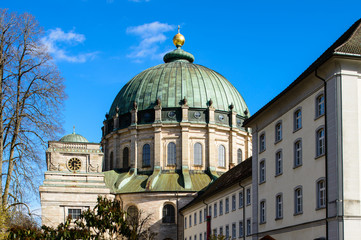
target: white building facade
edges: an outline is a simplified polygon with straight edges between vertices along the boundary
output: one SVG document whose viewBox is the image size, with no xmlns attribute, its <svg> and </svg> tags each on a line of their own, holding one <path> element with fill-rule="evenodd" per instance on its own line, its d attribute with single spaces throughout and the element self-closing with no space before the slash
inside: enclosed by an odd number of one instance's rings
<svg viewBox="0 0 361 240">
<path fill-rule="evenodd" d="M 324 53 L 297 79 L 280 94 L 245 122 L 245 126 L 252 128 L 253 140 L 253 212 L 252 216 L 253 240 L 269 235 L 276 239 L 359 239 L 361 234 L 361 213 L 360 162 L 361 156 L 360 149 L 361 143 L 360 138 L 361 120 L 360 116 L 361 90 L 361 53 L 360 49 L 361 41 L 360 21 L 358 21 Z"/>
</svg>

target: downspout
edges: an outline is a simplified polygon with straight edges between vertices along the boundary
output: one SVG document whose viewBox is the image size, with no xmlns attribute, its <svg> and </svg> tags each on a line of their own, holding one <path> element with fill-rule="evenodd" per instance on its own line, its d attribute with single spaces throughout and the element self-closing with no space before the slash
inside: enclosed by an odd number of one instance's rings
<svg viewBox="0 0 361 240">
<path fill-rule="evenodd" d="M 209 209 L 208 211 L 208 204 L 204 201 L 206 200 L 203 200 L 203 204 L 207 205 L 206 206 L 207 215 L 206 213 L 206 219 L 204 219 L 206 223 L 206 235 L 207 235 L 206 239 L 209 240 L 210 240 L 210 233 L 209 229 L 211 228 L 208 228 L 208 223 L 210 226 L 210 222 L 211 220 L 208 213 Z"/>
<path fill-rule="evenodd" d="M 179 236 L 178 237 L 179 231 L 178 227 L 179 229 L 179 219 L 177 219 L 177 231 L 176 229 L 177 238 L 176 239 L 178 240 Z M 178 213 L 178 190 L 175 194 L 176 198 L 176 207 Z"/>
<path fill-rule="evenodd" d="M 315 72 L 315 76 L 319 79 L 323 81 L 324 89 L 324 106 L 325 104 L 324 111 L 325 111 L 324 114 L 325 124 L 324 122 L 325 128 L 325 167 L 326 187 L 326 219 L 326 239 L 330 239 L 328 237 L 328 228 L 329 230 L 328 221 L 328 198 L 329 190 L 328 171 L 328 136 L 327 117 L 327 80 L 319 76 L 317 72 L 318 68 L 316 68 Z"/>
<path fill-rule="evenodd" d="M 245 199 L 245 190 L 244 186 L 241 185 L 241 182 L 239 182 L 239 186 L 242 188 L 243 200 L 242 207 L 243 205 L 243 222 L 242 226 L 243 230 L 242 228 L 243 235 L 243 239 L 246 240 L 245 227 L 246 212 Z"/>
</svg>

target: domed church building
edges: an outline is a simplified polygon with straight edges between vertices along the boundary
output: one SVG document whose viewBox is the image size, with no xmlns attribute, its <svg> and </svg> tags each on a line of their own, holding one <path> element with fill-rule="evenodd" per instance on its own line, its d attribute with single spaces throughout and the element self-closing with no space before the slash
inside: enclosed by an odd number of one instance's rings
<svg viewBox="0 0 361 240">
<path fill-rule="evenodd" d="M 157 233 L 157 239 L 182 239 L 183 222 L 177 211 L 193 199 L 199 191 L 203 189 L 225 172 L 252 155 L 250 131 L 242 127 L 243 121 L 249 117 L 247 105 L 238 91 L 225 77 L 215 71 L 200 65 L 194 64 L 194 56 L 182 49 L 185 39 L 179 32 L 173 39 L 176 49 L 164 55 L 164 63 L 150 68 L 138 74 L 123 86 L 115 98 L 103 122 L 101 147 L 104 154 L 102 168 L 105 184 L 111 195 L 120 200 L 124 209 L 129 212 L 141 211 L 143 216 L 151 215 L 151 230 Z M 83 169 L 74 170 L 63 168 L 56 170 L 76 174 L 96 174 Z M 68 162 L 71 156 L 66 156 L 63 160 Z M 83 165 L 86 160 L 79 158 Z M 48 168 L 47 174 L 52 170 Z"/>
<path fill-rule="evenodd" d="M 157 232 L 159 239 L 177 239 L 177 230 L 182 230 L 183 224 L 177 215 L 178 210 L 195 197 L 195 193 L 206 187 L 209 183 L 234 166 L 251 155 L 251 137 L 249 132 L 242 127 L 243 122 L 249 115 L 246 103 L 235 87 L 222 75 L 210 69 L 200 65 L 194 64 L 194 56 L 181 48 L 184 43 L 184 37 L 179 33 L 172 39 L 177 49 L 164 55 L 164 63 L 148 69 L 138 74 L 123 87 L 115 98 L 112 104 L 104 122 L 102 144 L 104 155 L 104 168 L 107 185 L 111 190 L 123 203 L 125 210 L 130 208 L 140 210 L 152 215 L 154 223 L 153 230 Z"/>
</svg>

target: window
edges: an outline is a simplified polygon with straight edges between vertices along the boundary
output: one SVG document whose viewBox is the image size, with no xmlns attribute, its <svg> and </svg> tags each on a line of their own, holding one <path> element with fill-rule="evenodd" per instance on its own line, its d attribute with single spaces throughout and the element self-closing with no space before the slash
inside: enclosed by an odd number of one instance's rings
<svg viewBox="0 0 361 240">
<path fill-rule="evenodd" d="M 236 237 L 236 223 L 232 223 L 232 239 L 235 239 Z"/>
<path fill-rule="evenodd" d="M 199 240 L 203 240 L 202 235 L 202 233 L 200 233 L 199 236 Z"/>
<path fill-rule="evenodd" d="M 202 221 L 202 215 L 203 217 L 202 212 L 202 210 L 200 210 L 199 213 L 199 223 L 202 223 L 203 219 Z"/>
<path fill-rule="evenodd" d="M 278 151 L 275 156 L 276 168 L 276 173 L 275 171 L 276 176 L 280 175 L 281 173 L 282 175 L 283 169 L 282 154 L 282 151 Z"/>
<path fill-rule="evenodd" d="M 204 240 L 207 240 L 207 235 L 205 231 L 204 233 L 203 237 L 204 235 Z"/>
<path fill-rule="evenodd" d="M 199 143 L 195 143 L 194 148 L 194 165 L 202 165 L 202 145 Z"/>
<path fill-rule="evenodd" d="M 236 195 L 232 195 L 232 211 L 236 210 Z"/>
<path fill-rule="evenodd" d="M 243 200 L 244 202 L 243 195 L 243 191 L 242 191 L 240 192 L 239 193 L 239 208 L 242 208 L 243 206 Z"/>
<path fill-rule="evenodd" d="M 299 187 L 295 189 L 295 214 L 301 214 L 303 210 L 303 204 L 302 193 L 302 189 L 303 188 Z"/>
<path fill-rule="evenodd" d="M 215 229 L 217 228 L 213 229 L 213 235 L 217 236 L 217 229 Z"/>
<path fill-rule="evenodd" d="M 260 138 L 259 148 L 261 149 L 258 151 L 262 152 L 265 151 L 266 147 L 265 138 L 265 134 L 261 134 L 259 140 Z"/>
<path fill-rule="evenodd" d="M 172 142 L 168 144 L 168 152 L 167 161 L 167 165 L 176 165 L 176 144 Z"/>
<path fill-rule="evenodd" d="M 225 147 L 222 145 L 219 146 L 218 155 L 218 166 L 221 167 L 225 167 Z"/>
<path fill-rule="evenodd" d="M 243 225 L 243 221 L 240 221 L 239 224 L 239 237 L 238 235 L 239 238 L 243 237 L 244 233 Z"/>
<path fill-rule="evenodd" d="M 237 151 L 237 161 L 239 165 L 241 163 L 243 159 L 242 151 L 243 150 L 239 149 Z"/>
<path fill-rule="evenodd" d="M 126 146 L 123 150 L 123 168 L 128 168 L 129 166 L 129 148 L 127 147 Z"/>
<path fill-rule="evenodd" d="M 217 203 L 215 203 L 213 209 L 214 207 L 213 211 L 214 209 L 214 217 L 217 217 Z"/>
<path fill-rule="evenodd" d="M 265 223 L 266 221 L 266 207 L 265 200 L 264 200 L 260 202 L 260 223 Z"/>
<path fill-rule="evenodd" d="M 245 234 L 250 235 L 251 233 L 251 219 L 247 219 L 247 233 Z"/>
<path fill-rule="evenodd" d="M 192 216 L 190 214 L 189 219 L 189 227 L 192 227 Z"/>
<path fill-rule="evenodd" d="M 297 110 L 294 114 L 294 131 L 295 131 L 301 128 L 302 126 L 302 113 L 300 108 L 299 110 Z"/>
<path fill-rule="evenodd" d="M 275 127 L 275 142 L 278 142 L 282 140 L 282 123 L 277 123 Z"/>
<path fill-rule="evenodd" d="M 70 209 L 69 207 L 68 212 L 68 216 L 70 216 L 70 218 L 76 220 L 74 219 L 79 219 L 81 214 L 81 209 Z"/>
<path fill-rule="evenodd" d="M 294 167 L 297 167 L 302 165 L 302 142 L 303 141 L 299 140 L 294 143 Z"/>
<path fill-rule="evenodd" d="M 225 233 L 226 239 L 229 239 L 229 225 L 226 225 L 225 230 L 227 231 Z"/>
<path fill-rule="evenodd" d="M 207 219 L 207 208 L 204 208 L 204 221 L 208 220 Z"/>
<path fill-rule="evenodd" d="M 225 200 L 225 212 L 226 214 L 229 213 L 229 200 L 228 196 Z"/>
<path fill-rule="evenodd" d="M 324 95 L 323 94 L 319 96 L 318 96 L 316 100 L 316 117 L 318 117 L 324 115 L 325 111 L 324 99 Z"/>
<path fill-rule="evenodd" d="M 192 237 L 190 235 L 189 240 L 192 240 Z"/>
<path fill-rule="evenodd" d="M 321 180 L 317 182 L 317 208 L 325 208 L 326 206 L 326 191 L 325 180 Z"/>
<path fill-rule="evenodd" d="M 187 226 L 187 217 L 185 217 L 184 220 L 184 227 L 186 230 Z"/>
<path fill-rule="evenodd" d="M 144 146 L 143 144 L 143 152 L 142 157 L 143 159 L 142 158 L 143 162 L 143 167 L 150 166 L 150 146 L 149 144 L 145 144 Z"/>
<path fill-rule="evenodd" d="M 194 236 L 194 240 L 197 240 L 197 236 L 195 234 Z"/>
<path fill-rule="evenodd" d="M 170 204 L 165 204 L 163 208 L 163 217 L 162 222 L 165 223 L 175 223 L 175 210 L 174 206 Z M 191 217 L 190 215 L 189 222 L 190 227 L 191 225 Z"/>
<path fill-rule="evenodd" d="M 219 229 L 219 235 L 221 235 L 222 237 L 223 233 L 223 228 L 222 225 Z"/>
<path fill-rule="evenodd" d="M 114 159 L 113 152 L 111 152 L 110 155 L 110 169 L 114 169 L 115 165 L 114 167 Z"/>
<path fill-rule="evenodd" d="M 259 182 L 261 183 L 265 182 L 266 176 L 265 161 L 266 160 L 261 160 L 259 166 Z"/>
<path fill-rule="evenodd" d="M 133 224 L 138 222 L 138 220 L 139 214 L 138 209 L 137 207 L 133 205 L 133 206 L 128 207 L 127 212 L 127 221 L 131 224 L 129 225 L 133 225 Z"/>
<path fill-rule="evenodd" d="M 209 206 L 208 213 L 211 218 L 212 216 L 212 208 L 213 207 Z"/>
<path fill-rule="evenodd" d="M 322 128 L 317 131 L 316 148 L 317 157 L 325 154 L 325 136 L 324 129 Z"/>
<path fill-rule="evenodd" d="M 282 194 L 278 194 L 276 197 L 276 219 L 280 219 L 283 218 L 283 203 Z"/>
<path fill-rule="evenodd" d="M 219 215 L 223 215 L 223 200 L 220 200 L 220 204 Z"/>
<path fill-rule="evenodd" d="M 246 203 L 247 205 L 251 204 L 251 190 L 249 187 L 246 191 Z"/>
<path fill-rule="evenodd" d="M 197 213 L 195 211 L 194 216 L 194 225 L 198 224 L 197 223 Z"/>
</svg>

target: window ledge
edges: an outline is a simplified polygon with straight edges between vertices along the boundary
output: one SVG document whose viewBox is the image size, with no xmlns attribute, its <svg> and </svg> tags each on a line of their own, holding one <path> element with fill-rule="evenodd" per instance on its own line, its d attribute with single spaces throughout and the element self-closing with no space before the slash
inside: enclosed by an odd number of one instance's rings
<svg viewBox="0 0 361 240">
<path fill-rule="evenodd" d="M 316 116 L 315 115 L 314 121 L 318 120 L 319 119 L 325 115 L 324 112 L 323 114 Z"/>
<path fill-rule="evenodd" d="M 322 210 L 326 208 L 326 206 L 321 206 L 323 207 L 317 207 L 315 210 L 317 211 Z"/>
<path fill-rule="evenodd" d="M 276 176 L 274 177 L 279 177 L 280 176 L 284 173 L 282 172 L 274 175 Z"/>
<path fill-rule="evenodd" d="M 302 215 L 303 213 L 303 211 L 300 212 L 292 214 L 295 216 Z"/>
<path fill-rule="evenodd" d="M 302 167 L 302 164 L 295 166 L 293 166 L 293 169 L 296 169 Z"/>
<path fill-rule="evenodd" d="M 259 155 L 260 154 L 266 151 L 266 149 L 263 149 L 259 151 Z"/>
<path fill-rule="evenodd" d="M 275 140 L 274 145 L 278 144 L 278 143 L 282 142 L 283 139 L 282 138 L 278 140 Z"/>
<path fill-rule="evenodd" d="M 283 220 L 283 217 L 279 217 L 275 218 L 275 221 L 282 220 Z"/>
<path fill-rule="evenodd" d="M 266 221 L 262 222 L 260 222 L 259 225 L 263 225 L 266 224 Z"/>
<path fill-rule="evenodd" d="M 267 181 L 263 180 L 262 182 L 259 182 L 259 185 L 261 185 L 265 183 Z"/>
<path fill-rule="evenodd" d="M 296 129 L 293 130 L 293 134 L 294 133 L 302 129 L 302 125 L 300 128 Z"/>
<path fill-rule="evenodd" d="M 315 160 L 325 156 L 325 153 L 318 155 L 315 157 Z"/>
</svg>

